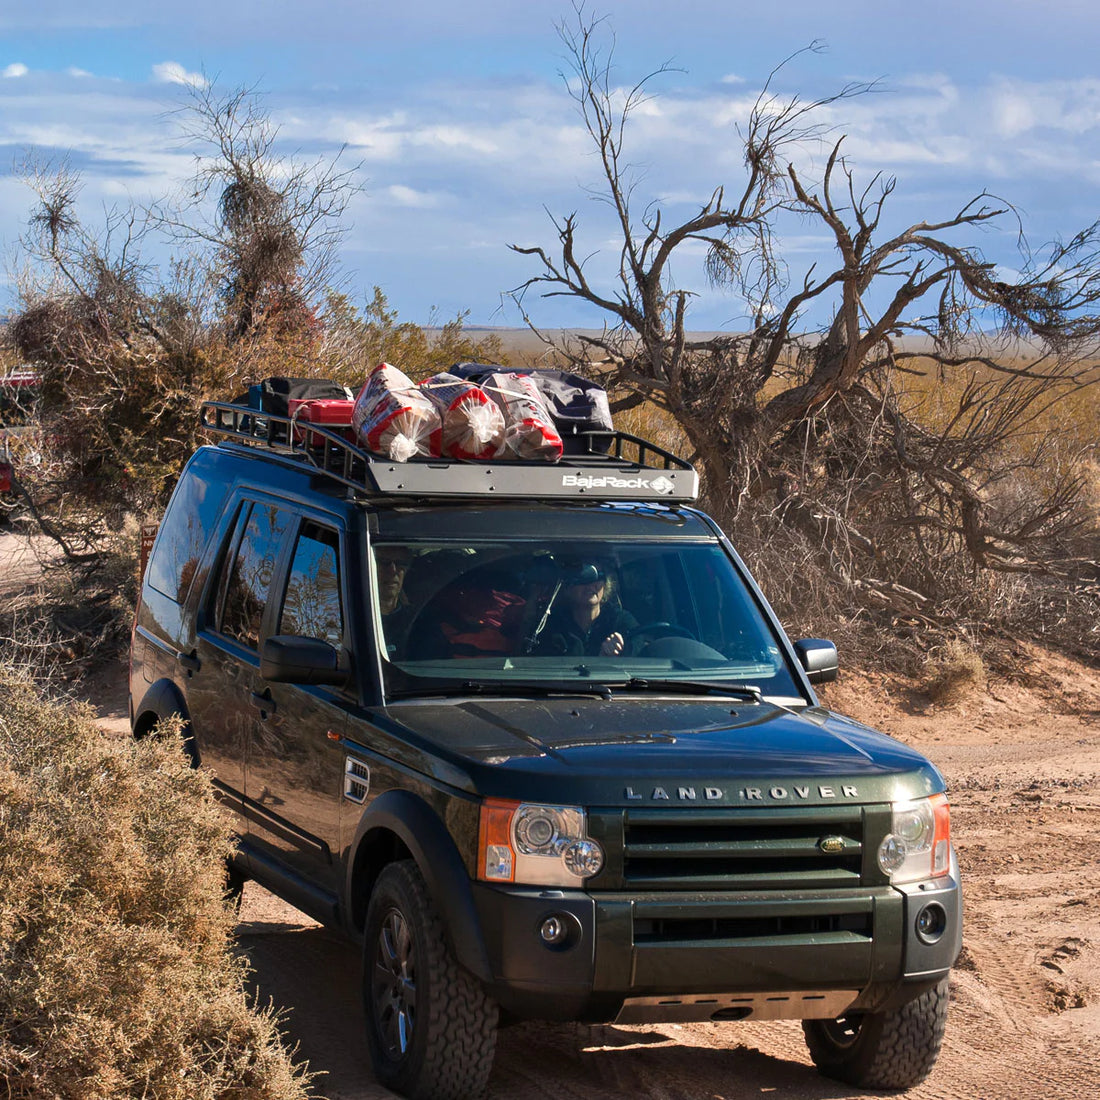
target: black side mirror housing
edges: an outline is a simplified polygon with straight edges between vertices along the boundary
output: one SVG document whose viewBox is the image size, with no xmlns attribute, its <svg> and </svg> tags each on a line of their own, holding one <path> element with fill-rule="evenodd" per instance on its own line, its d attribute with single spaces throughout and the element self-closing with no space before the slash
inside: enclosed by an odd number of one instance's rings
<svg viewBox="0 0 1100 1100">
<path fill-rule="evenodd" d="M 347 669 L 341 667 L 340 651 L 324 640 L 290 635 L 279 635 L 267 638 L 261 650 L 260 674 L 263 679 L 276 683 L 285 683 L 342 686 L 347 682 L 349 675 Z"/>
<path fill-rule="evenodd" d="M 836 647 L 832 642 L 821 639 L 802 639 L 793 644 L 800 663 L 811 684 L 834 682 L 838 675 L 838 656 Z"/>
</svg>

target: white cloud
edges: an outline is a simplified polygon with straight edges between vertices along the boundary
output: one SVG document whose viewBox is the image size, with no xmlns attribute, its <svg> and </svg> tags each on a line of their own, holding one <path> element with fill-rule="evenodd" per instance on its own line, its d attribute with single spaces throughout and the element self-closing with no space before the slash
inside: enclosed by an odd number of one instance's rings
<svg viewBox="0 0 1100 1100">
<path fill-rule="evenodd" d="M 158 82 L 185 85 L 195 87 L 205 87 L 208 82 L 205 76 L 201 73 L 187 71 L 183 65 L 174 61 L 168 61 L 152 65 L 153 76 Z"/>
<path fill-rule="evenodd" d="M 747 79 L 743 77 L 733 73 L 722 76 L 720 82 L 724 84 L 744 84 Z"/>
<path fill-rule="evenodd" d="M 850 159 L 855 170 L 881 168 L 891 174 L 897 169 L 910 168 L 915 165 L 937 166 L 964 165 L 969 161 L 974 151 L 973 143 L 955 136 L 930 134 L 909 140 L 894 138 L 885 133 L 870 135 L 851 135 L 843 145 L 844 155 Z"/>
<path fill-rule="evenodd" d="M 994 97 L 994 112 L 993 119 L 996 130 L 1003 138 L 1015 138 L 1036 126 L 1037 117 L 1034 103 L 1027 96 L 1007 91 Z"/>
<path fill-rule="evenodd" d="M 359 119 L 342 115 L 322 120 L 307 117 L 302 120 L 299 126 L 287 126 L 286 133 L 300 138 L 312 135 L 353 147 L 357 154 L 361 154 L 372 160 L 389 160 L 398 156 L 404 145 L 404 133 L 406 121 L 403 115 L 396 114 L 391 116 Z"/>
<path fill-rule="evenodd" d="M 439 207 L 440 203 L 440 196 L 403 185 L 392 185 L 386 189 L 386 193 L 393 201 L 397 205 L 405 207 L 423 209 Z"/>
<path fill-rule="evenodd" d="M 69 67 L 66 71 L 67 75 L 76 78 L 80 78 L 91 77 L 93 74 L 86 70 L 76 67 Z"/>
<path fill-rule="evenodd" d="M 416 143 L 443 149 L 459 149 L 471 153 L 488 156 L 495 155 L 501 148 L 500 143 L 491 136 L 492 128 L 488 128 L 482 133 L 472 126 L 451 124 L 447 125 L 442 124 L 419 129 L 412 138 Z"/>
<path fill-rule="evenodd" d="M 1047 126 L 1076 136 L 1100 127 L 1100 79 L 1084 78 L 1079 80 L 1035 82 L 1001 79 L 990 90 L 991 112 L 997 132 L 1002 137 L 1013 138 Z"/>
<path fill-rule="evenodd" d="M 24 64 L 20 63 L 11 63 L 3 70 L 2 75 L 5 78 L 18 78 L 26 75 L 29 71 L 28 67 Z"/>
</svg>

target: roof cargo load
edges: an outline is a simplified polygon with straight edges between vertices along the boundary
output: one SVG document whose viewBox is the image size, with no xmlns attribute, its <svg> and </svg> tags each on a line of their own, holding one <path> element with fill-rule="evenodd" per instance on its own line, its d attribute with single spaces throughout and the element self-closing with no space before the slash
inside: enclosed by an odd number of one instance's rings
<svg viewBox="0 0 1100 1100">
<path fill-rule="evenodd" d="M 342 429 L 315 424 L 303 431 L 301 421 L 272 415 L 257 416 L 247 405 L 221 402 L 203 402 L 200 413 L 201 426 L 230 444 L 262 448 L 310 465 L 317 473 L 372 499 L 389 498 L 546 499 L 585 498 L 590 500 L 675 503 L 695 501 L 698 494 L 698 476 L 689 462 L 645 440 L 619 431 L 578 432 L 574 443 L 586 451 L 565 455 L 560 462 L 500 458 L 482 462 L 467 462 L 444 458 L 414 457 L 404 463 L 371 453 L 348 441 Z"/>
<path fill-rule="evenodd" d="M 480 383 L 494 375 L 511 374 L 530 377 L 539 389 L 563 443 L 565 455 L 587 453 L 591 442 L 581 439 L 584 433 L 613 431 L 613 425 L 607 392 L 596 383 L 582 377 L 555 369 L 513 368 L 468 362 L 454 365 L 449 373 Z"/>
</svg>

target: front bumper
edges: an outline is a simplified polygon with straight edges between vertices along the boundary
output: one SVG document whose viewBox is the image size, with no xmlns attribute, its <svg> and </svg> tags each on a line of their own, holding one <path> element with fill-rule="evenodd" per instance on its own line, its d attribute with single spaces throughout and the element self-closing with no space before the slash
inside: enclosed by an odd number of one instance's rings
<svg viewBox="0 0 1100 1100">
<path fill-rule="evenodd" d="M 475 884 L 474 894 L 493 975 L 490 991 L 506 1011 L 522 1018 L 635 1022 L 708 1019 L 833 1017 L 846 1010 L 873 1010 L 915 996 L 950 970 L 961 945 L 961 893 L 956 872 L 944 879 L 900 888 L 886 886 L 861 890 L 693 894 L 670 893 L 630 895 Z M 554 916 L 568 931 L 562 942 L 547 945 L 539 934 L 544 922 Z M 931 905 L 936 920 L 918 918 Z"/>
</svg>

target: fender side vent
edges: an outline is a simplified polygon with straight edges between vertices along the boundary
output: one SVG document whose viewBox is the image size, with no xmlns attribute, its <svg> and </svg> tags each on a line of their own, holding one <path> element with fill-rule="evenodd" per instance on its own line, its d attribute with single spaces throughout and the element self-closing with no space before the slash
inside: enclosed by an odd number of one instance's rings
<svg viewBox="0 0 1100 1100">
<path fill-rule="evenodd" d="M 345 775 L 344 797 L 357 804 L 362 804 L 365 800 L 369 791 L 370 772 L 368 766 L 362 761 L 350 756 L 346 758 Z"/>
</svg>

